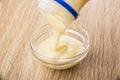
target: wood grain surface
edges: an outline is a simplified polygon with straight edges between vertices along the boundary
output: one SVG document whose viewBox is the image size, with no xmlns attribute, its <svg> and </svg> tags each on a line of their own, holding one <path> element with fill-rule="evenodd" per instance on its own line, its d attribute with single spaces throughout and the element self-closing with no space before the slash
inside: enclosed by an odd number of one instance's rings
<svg viewBox="0 0 120 80">
<path fill-rule="evenodd" d="M 36 7 L 37 0 L 0 0 L 1 4 L 0 15 L 0 79 L 3 80 L 120 80 L 120 0 L 90 0 L 85 7 L 81 10 L 81 15 L 78 20 L 78 25 L 80 25 L 84 27 L 88 32 L 90 36 L 91 40 L 91 47 L 89 52 L 85 59 L 80 62 L 79 64 L 72 68 L 67 70 L 58 71 L 44 66 L 32 55 L 30 47 L 30 38 L 33 32 L 39 27 L 40 27 L 40 20 L 42 20 L 41 16 L 37 8 Z"/>
</svg>

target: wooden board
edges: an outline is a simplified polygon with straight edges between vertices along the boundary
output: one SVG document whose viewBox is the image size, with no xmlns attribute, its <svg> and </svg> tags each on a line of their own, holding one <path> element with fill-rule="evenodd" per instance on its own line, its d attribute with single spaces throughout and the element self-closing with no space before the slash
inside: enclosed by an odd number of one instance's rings
<svg viewBox="0 0 120 80">
<path fill-rule="evenodd" d="M 80 62 L 79 64 L 72 68 L 67 70 L 60 71 L 48 68 L 44 66 L 32 55 L 30 47 L 30 38 L 33 32 L 39 27 L 40 27 L 40 20 L 42 20 L 42 18 L 37 8 L 36 7 L 37 0 L 1 0 L 2 5 L 0 11 L 0 79 L 3 80 L 120 80 L 120 0 L 90 0 L 85 7 L 81 10 L 81 15 L 78 20 L 78 25 L 83 26 L 88 32 L 90 36 L 91 40 L 91 47 L 89 52 L 85 59 Z"/>
</svg>

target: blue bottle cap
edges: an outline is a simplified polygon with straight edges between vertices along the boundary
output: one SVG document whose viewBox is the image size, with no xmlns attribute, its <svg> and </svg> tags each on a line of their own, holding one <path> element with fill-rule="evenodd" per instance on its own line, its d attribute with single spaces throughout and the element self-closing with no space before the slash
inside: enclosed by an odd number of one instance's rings
<svg viewBox="0 0 120 80">
<path fill-rule="evenodd" d="M 53 0 L 55 1 L 61 5 L 62 6 L 73 15 L 76 20 L 78 16 L 78 13 L 67 3 L 63 0 Z"/>
</svg>

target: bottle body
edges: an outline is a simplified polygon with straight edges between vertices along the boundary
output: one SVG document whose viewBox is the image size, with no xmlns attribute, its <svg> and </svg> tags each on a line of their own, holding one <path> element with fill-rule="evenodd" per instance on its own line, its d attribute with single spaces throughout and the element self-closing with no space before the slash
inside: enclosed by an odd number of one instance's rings
<svg viewBox="0 0 120 80">
<path fill-rule="evenodd" d="M 45 23 L 48 24 L 47 20 L 47 16 L 45 15 L 49 14 L 53 15 L 57 18 L 63 23 L 65 24 L 63 25 L 70 26 L 68 25 L 72 24 L 72 22 L 76 19 L 71 15 L 72 14 L 68 12 L 65 8 L 61 6 L 53 0 L 45 0 L 47 1 L 43 0 L 40 0 L 39 4 L 38 2 L 38 7 L 41 14 L 44 20 L 42 20 L 41 24 L 44 24 L 42 23 L 46 24 Z"/>
</svg>

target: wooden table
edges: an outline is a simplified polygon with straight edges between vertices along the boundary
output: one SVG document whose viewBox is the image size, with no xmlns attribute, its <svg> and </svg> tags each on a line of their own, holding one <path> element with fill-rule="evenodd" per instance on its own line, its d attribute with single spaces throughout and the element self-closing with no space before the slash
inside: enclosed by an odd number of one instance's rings
<svg viewBox="0 0 120 80">
<path fill-rule="evenodd" d="M 86 6 L 82 9 L 81 13 L 81 17 L 79 17 L 78 22 L 79 25 L 84 25 L 83 27 L 87 30 L 90 36 L 91 40 L 91 47 L 89 52 L 85 59 L 80 62 L 79 64 L 72 68 L 67 70 L 60 71 L 48 68 L 44 66 L 32 55 L 30 47 L 30 38 L 33 32 L 39 27 L 40 27 L 40 20 L 42 20 L 41 16 L 39 12 L 36 7 L 37 0 L 1 0 L 2 6 L 0 10 L 0 79 L 3 80 L 120 80 L 120 0 L 92 0 L 88 2 Z"/>
</svg>

